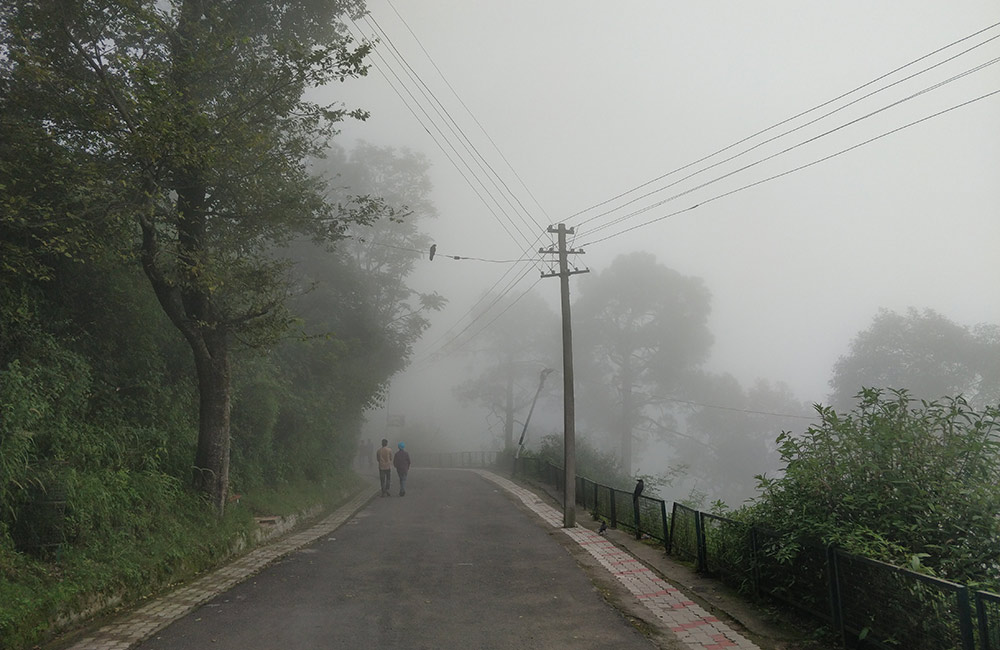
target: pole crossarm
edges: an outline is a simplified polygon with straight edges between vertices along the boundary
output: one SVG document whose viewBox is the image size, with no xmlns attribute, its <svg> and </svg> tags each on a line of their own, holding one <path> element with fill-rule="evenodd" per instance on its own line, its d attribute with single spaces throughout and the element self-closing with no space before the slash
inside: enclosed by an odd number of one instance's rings
<svg viewBox="0 0 1000 650">
<path fill-rule="evenodd" d="M 560 255 L 561 260 L 565 259 L 564 256 L 570 255 L 585 254 L 584 249 L 571 249 L 565 247 L 565 241 L 561 241 L 559 246 L 551 246 L 547 248 L 539 248 L 538 253 L 542 255 Z M 564 274 L 567 276 L 589 272 L 589 269 L 567 269 L 557 272 L 545 273 L 541 273 L 541 278 L 558 277 Z M 576 234 L 573 228 L 565 228 L 564 223 L 557 226 L 549 226 L 547 232 L 553 234 L 562 234 L 562 236 Z"/>
</svg>

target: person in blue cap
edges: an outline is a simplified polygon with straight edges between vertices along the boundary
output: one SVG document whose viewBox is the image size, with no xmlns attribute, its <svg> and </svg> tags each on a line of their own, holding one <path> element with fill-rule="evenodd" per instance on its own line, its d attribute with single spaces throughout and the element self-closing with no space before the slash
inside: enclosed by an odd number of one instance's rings
<svg viewBox="0 0 1000 650">
<path fill-rule="evenodd" d="M 398 442 L 398 450 L 394 456 L 393 463 L 397 471 L 400 487 L 399 496 L 405 496 L 405 489 L 407 476 L 411 461 L 409 454 L 405 450 L 405 446 L 404 442 Z"/>
</svg>

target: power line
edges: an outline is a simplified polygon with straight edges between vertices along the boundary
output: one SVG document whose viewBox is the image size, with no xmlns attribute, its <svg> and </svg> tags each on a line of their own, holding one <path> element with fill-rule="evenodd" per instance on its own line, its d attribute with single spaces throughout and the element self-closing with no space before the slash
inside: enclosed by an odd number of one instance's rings
<svg viewBox="0 0 1000 650">
<path fill-rule="evenodd" d="M 402 65 L 407 74 L 420 92 L 470 156 L 484 173 L 497 192 L 502 196 L 523 225 L 536 230 L 542 226 L 531 215 L 527 209 L 463 131 L 449 111 L 397 48 L 389 36 L 374 17 L 369 14 L 363 19 L 374 27 L 388 45 L 393 55 Z"/>
<path fill-rule="evenodd" d="M 869 113 L 859 117 L 770 155 L 741 167 L 660 201 L 649 205 L 617 218 L 594 228 L 591 232 L 597 232 L 649 211 L 666 203 L 686 195 L 799 148 L 892 108 L 927 93 L 937 89 L 998 62 L 1000 56 L 987 62 L 910 95 Z"/>
<path fill-rule="evenodd" d="M 839 107 L 825 113 L 811 120 L 793 128 L 782 132 L 745 149 L 733 155 L 701 168 L 669 184 L 641 195 L 621 204 L 614 208 L 594 215 L 583 221 L 578 225 L 582 226 L 599 218 L 613 213 L 627 206 L 677 185 L 702 173 L 731 161 L 774 141 L 785 136 L 812 125 L 828 117 L 846 109 L 879 93 L 910 80 L 935 68 L 939 67 L 992 41 L 1000 38 L 999 34 L 988 39 L 950 57 L 892 83 L 872 91 Z M 940 83 L 939 85 L 943 85 L 995 62 L 995 60 L 989 63 Z M 637 212 L 607 223 L 595 229 L 595 231 L 611 225 L 639 213 Z M 899 101 L 898 104 L 920 95 L 939 86 L 934 86 L 928 89 Z M 692 163 L 661 177 L 655 180 L 660 180 L 679 171 L 698 163 Z M 881 111 L 877 111 L 858 119 L 864 119 Z M 797 146 L 805 145 L 813 140 L 807 140 Z M 816 137 L 821 137 L 834 131 L 831 131 Z M 897 104 L 890 105 L 882 110 L 884 110 Z M 638 187 L 643 187 L 654 181 L 650 182 Z M 846 126 L 855 122 L 848 122 Z M 790 148 L 776 155 L 792 149 Z M 817 110 L 813 108 L 810 112 Z M 764 161 L 770 159 L 765 157 Z M 639 188 L 634 188 L 631 192 Z"/>
<path fill-rule="evenodd" d="M 851 90 L 818 105 L 776 123 L 740 140 L 701 158 L 623 192 L 617 195 L 579 211 L 566 218 L 567 221 L 602 206 L 624 197 L 631 193 L 693 166 L 712 158 L 772 130 L 851 95 L 894 74 L 967 40 L 1000 26 L 1000 22 L 997 22 L 913 60 Z"/>
<path fill-rule="evenodd" d="M 470 179 L 462 168 L 428 126 L 429 123 L 447 144 L 473 177 L 477 180 L 491 200 L 499 207 L 499 203 L 486 187 L 482 180 L 477 177 L 471 167 L 422 105 L 377 48 L 373 48 L 373 53 L 382 63 L 381 67 L 373 61 L 373 65 L 382 75 L 386 82 L 455 168 L 502 228 L 517 246 L 523 246 L 529 239 L 518 228 L 509 217 L 505 217 L 517 233 L 522 237 L 524 241 L 518 241 L 518 237 L 508 228 L 504 221 L 480 190 Z M 396 84 L 405 92 L 423 115 L 423 119 L 406 99 Z M 352 20 L 353 25 L 363 40 L 367 40 L 362 29 Z M 390 74 L 396 79 L 395 85 L 390 77 Z"/>
<path fill-rule="evenodd" d="M 542 258 L 535 257 L 503 260 L 451 254 L 446 252 L 439 251 L 434 254 L 436 258 L 450 259 L 460 261 L 468 260 L 493 263 L 512 264 L 524 262 L 529 262 L 538 261 Z M 348 235 L 347 238 L 351 238 L 370 245 L 376 246 L 425 255 L 429 252 L 425 249 L 419 249 L 394 245 L 366 239 L 360 236 Z"/>
<path fill-rule="evenodd" d="M 433 134 L 424 122 L 395 86 L 384 71 L 379 68 L 379 70 L 396 93 L 407 108 L 424 128 L 449 159 L 453 166 L 455 166 L 466 181 L 479 197 L 498 221 L 511 238 L 516 243 L 518 241 L 507 227 L 506 227 L 492 207 L 486 200 L 476 187 L 469 179 L 452 157 Z M 447 141 L 449 145 L 455 153 L 455 155 L 462 159 L 463 163 L 472 175 L 476 176 L 474 171 L 465 160 L 443 132 L 437 125 L 432 118 L 423 107 L 399 76 L 392 68 L 391 64 L 381 54 L 378 50 L 374 50 L 379 57 L 385 67 L 387 67 L 401 87 L 402 86 L 413 101 L 418 106 L 428 122 L 430 122 L 440 134 L 443 139 Z M 429 88 L 423 82 L 412 68 L 406 61 L 391 42 L 388 36 L 379 25 L 379 29 L 392 49 L 396 51 L 396 56 L 398 60 L 400 60 L 405 67 L 410 69 L 412 73 L 410 76 L 412 81 L 414 77 L 427 89 L 426 93 L 421 90 L 421 93 L 428 102 L 436 102 L 440 105 L 440 102 Z M 529 255 L 534 247 L 541 239 L 542 235 L 540 234 L 535 237 L 535 239 L 531 240 L 510 220 L 508 216 L 508 222 L 524 239 L 524 241 L 528 242 L 521 259 L 529 261 L 537 261 L 539 258 L 529 256 Z M 482 180 L 477 177 L 477 180 L 490 198 L 499 207 L 499 203 L 496 198 L 485 186 Z M 447 110 L 441 104 L 441 107 L 455 126 L 455 128 L 450 128 L 453 134 L 461 133 L 461 129 L 453 120 Z M 518 282 L 520 278 L 516 278 L 511 280 L 505 289 L 500 293 L 501 297 L 511 290 L 514 285 Z M 494 285 L 494 288 L 502 282 L 510 274 L 514 267 L 511 267 L 500 277 Z M 459 318 L 458 322 L 460 322 L 475 310 L 478 305 L 481 304 L 483 300 L 482 299 L 472 307 L 463 316 Z M 503 184 L 505 189 L 513 196 L 513 192 L 511 192 L 509 187 L 503 182 L 492 168 L 490 168 L 493 173 Z M 482 258 L 467 258 L 464 256 L 452 256 L 453 259 L 477 259 L 485 261 L 489 261 Z M 515 196 L 514 199 L 522 208 L 526 214 L 530 217 L 530 213 L 524 208 L 522 203 Z M 435 108 L 439 118 L 445 119 L 437 109 Z M 501 260 L 500 263 L 509 263 L 514 261 Z M 499 187 L 498 188 L 494 182 L 494 187 L 496 187 L 497 191 L 502 193 Z M 469 147 L 465 147 L 467 152 L 471 154 Z M 355 27 L 360 33 L 360 29 L 355 23 Z M 485 160 L 480 154 L 479 156 L 485 164 Z M 496 303 L 494 302 L 487 309 L 491 308 Z M 432 97 L 433 95 L 433 101 L 428 95 L 429 92 Z M 462 133 L 460 137 L 466 137 Z M 464 139 L 468 142 L 468 137 Z M 469 142 L 469 146 L 474 146 Z M 520 214 L 515 210 L 515 214 Z M 458 133 L 456 133 L 456 129 L 458 129 Z M 483 168 L 481 164 L 479 168 Z"/>
<path fill-rule="evenodd" d="M 706 204 L 729 196 L 816 165 L 869 144 L 883 138 L 924 122 L 996 95 L 1000 93 L 999 89 L 916 120 L 824 157 L 763 179 L 715 196 L 688 207 L 621 230 L 607 236 L 588 241 L 585 246 L 605 241 L 631 231 L 698 208 Z"/>
<path fill-rule="evenodd" d="M 752 410 L 711 404 L 702 403 L 694 401 L 674 398 L 669 398 L 652 394 L 651 397 L 665 401 L 680 403 L 706 408 L 736 412 L 750 414 L 774 416 L 810 420 L 815 420 L 814 416 L 797 415 L 793 414 L 774 412 Z"/>
<path fill-rule="evenodd" d="M 450 330 L 436 339 L 430 346 L 433 350 L 414 362 L 414 364 L 429 361 L 441 354 L 450 346 L 460 339 L 465 332 L 482 319 L 512 290 L 513 286 L 523 280 L 532 269 L 529 267 L 498 295 L 495 295 L 488 305 L 471 321 L 455 334 L 449 336 Z M 459 350 L 486 330 L 526 295 L 532 291 L 541 280 L 541 276 L 524 291 L 512 301 L 499 313 L 477 330 L 454 349 L 454 351 Z M 437 342 L 445 338 L 449 339 L 444 343 L 439 345 Z M 477 304 L 484 302 L 485 296 Z"/>
<path fill-rule="evenodd" d="M 496 143 L 450 83 L 410 26 L 390 0 L 386 0 L 387 3 L 411 35 L 417 44 L 448 88 L 473 120 L 518 181 L 525 191 L 542 213 L 548 219 L 546 211 L 514 168 Z"/>
</svg>

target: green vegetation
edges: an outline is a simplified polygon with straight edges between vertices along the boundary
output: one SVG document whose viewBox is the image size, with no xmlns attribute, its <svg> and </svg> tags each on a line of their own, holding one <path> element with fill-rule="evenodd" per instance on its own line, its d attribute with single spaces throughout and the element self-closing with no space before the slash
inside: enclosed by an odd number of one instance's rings
<svg viewBox="0 0 1000 650">
<path fill-rule="evenodd" d="M 304 101 L 307 87 L 363 75 L 369 45 L 352 43 L 339 18 L 364 11 L 357 0 L 299 4 L 274 2 L 207 3 L 177 2 L 95 2 L 68 6 L 25 1 L 0 12 L 0 402 L 0 650 L 29 647 L 51 636 L 54 620 L 137 598 L 210 567 L 246 543 L 256 514 L 291 514 L 344 498 L 355 480 L 351 467 L 365 410 L 381 401 L 389 378 L 407 364 L 413 344 L 445 299 L 413 292 L 405 282 L 427 241 L 416 222 L 433 215 L 426 163 L 418 154 L 362 145 L 350 153 L 328 146 L 338 120 L 365 117 L 364 111 Z"/>
<path fill-rule="evenodd" d="M 666 472 L 656 475 L 641 475 L 631 476 L 624 472 L 616 454 L 598 449 L 585 438 L 576 437 L 576 474 L 602 485 L 630 493 L 634 489 L 636 480 L 642 478 L 645 485 L 644 496 L 658 498 L 661 490 L 672 485 L 673 481 L 684 473 L 684 466 L 669 467 Z M 539 449 L 529 453 L 557 467 L 563 467 L 563 445 L 562 436 L 558 434 L 551 434 L 542 438 Z"/>
<path fill-rule="evenodd" d="M 791 558 L 800 542 L 832 543 L 851 553 L 928 572 L 964 584 L 1000 589 L 1000 565 L 995 557 L 1000 540 L 1000 493 L 996 489 L 1000 476 L 1000 407 L 971 408 L 962 398 L 918 403 L 905 392 L 867 389 L 858 395 L 858 405 L 848 414 L 839 414 L 831 408 L 818 408 L 820 422 L 798 437 L 785 433 L 778 439 L 785 470 L 779 478 L 760 477 L 762 494 L 740 515 L 783 535 L 786 554 Z"/>
</svg>

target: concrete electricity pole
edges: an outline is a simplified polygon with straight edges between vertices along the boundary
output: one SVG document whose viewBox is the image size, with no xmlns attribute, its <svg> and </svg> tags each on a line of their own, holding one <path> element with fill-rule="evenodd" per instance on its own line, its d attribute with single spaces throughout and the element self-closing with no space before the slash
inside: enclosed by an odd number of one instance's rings
<svg viewBox="0 0 1000 650">
<path fill-rule="evenodd" d="M 575 509 L 575 409 L 572 340 L 569 289 L 569 275 L 588 272 L 588 269 L 570 271 L 567 259 L 569 254 L 583 254 L 582 250 L 567 250 L 566 234 L 574 234 L 574 230 L 566 228 L 563 223 L 555 227 L 549 226 L 548 232 L 558 234 L 558 250 L 548 249 L 539 249 L 540 254 L 559 254 L 559 273 L 542 274 L 542 278 L 560 276 L 561 296 L 564 391 L 564 528 L 570 528 L 576 525 Z"/>
</svg>

